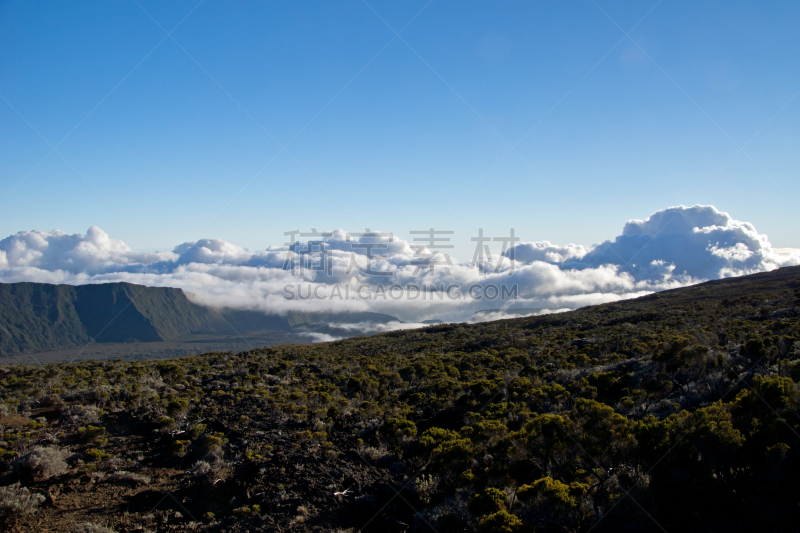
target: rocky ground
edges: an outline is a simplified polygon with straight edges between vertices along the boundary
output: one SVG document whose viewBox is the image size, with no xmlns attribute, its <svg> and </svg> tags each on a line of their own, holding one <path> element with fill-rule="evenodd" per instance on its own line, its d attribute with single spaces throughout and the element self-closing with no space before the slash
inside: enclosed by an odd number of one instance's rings
<svg viewBox="0 0 800 533">
<path fill-rule="evenodd" d="M 716 282 L 561 314 L 474 324 L 447 324 L 313 345 L 280 346 L 149 361 L 116 360 L 0 367 L 0 526 L 1 530 L 81 533 L 197 531 L 256 532 L 358 531 L 386 533 L 412 531 L 503 533 L 616 531 L 748 531 L 795 531 L 800 519 L 796 481 L 800 471 L 800 267 Z"/>
</svg>

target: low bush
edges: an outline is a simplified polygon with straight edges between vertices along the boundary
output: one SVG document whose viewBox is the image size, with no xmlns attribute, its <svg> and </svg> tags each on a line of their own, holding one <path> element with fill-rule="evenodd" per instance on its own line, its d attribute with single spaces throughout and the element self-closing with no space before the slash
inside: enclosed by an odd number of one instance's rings
<svg viewBox="0 0 800 533">
<path fill-rule="evenodd" d="M 118 471 L 108 476 L 107 480 L 113 482 L 124 482 L 136 485 L 146 485 L 150 483 L 151 479 L 147 476 L 133 472 L 123 471 Z"/>
<path fill-rule="evenodd" d="M 96 462 L 100 461 L 106 457 L 106 453 L 104 450 L 93 448 L 89 448 L 86 452 L 87 457 L 89 461 Z"/>
<path fill-rule="evenodd" d="M 82 440 L 91 441 L 95 440 L 105 435 L 105 428 L 89 425 L 89 426 L 80 428 L 77 433 Z"/>
<path fill-rule="evenodd" d="M 30 492 L 27 488 L 23 487 L 18 482 L 8 486 L 0 487 L 0 514 L 7 518 L 16 515 L 30 515 L 36 512 L 39 506 L 45 501 L 45 497 L 40 494 Z"/>
<path fill-rule="evenodd" d="M 48 479 L 51 477 L 64 474 L 69 470 L 66 460 L 70 454 L 65 450 L 54 447 L 45 447 L 37 446 L 29 453 L 24 455 L 12 463 L 15 470 L 23 474 L 42 479 Z"/>
</svg>

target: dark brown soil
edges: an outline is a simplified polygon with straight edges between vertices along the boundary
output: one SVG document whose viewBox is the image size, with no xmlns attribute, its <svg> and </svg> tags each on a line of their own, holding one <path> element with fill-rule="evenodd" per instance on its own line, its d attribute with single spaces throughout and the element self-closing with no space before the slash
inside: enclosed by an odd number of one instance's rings
<svg viewBox="0 0 800 533">
<path fill-rule="evenodd" d="M 21 517 L 10 523 L 8 531 L 64 532 L 77 523 L 89 522 L 108 526 L 119 532 L 216 531 L 238 532 L 257 531 L 329 531 L 333 530 L 404 531 L 413 522 L 415 510 L 423 508 L 407 485 L 411 474 L 404 464 L 390 454 L 374 462 L 359 454 L 352 442 L 340 435 L 364 432 L 358 428 L 339 427 L 333 430 L 327 445 L 298 440 L 292 435 L 303 426 L 282 416 L 270 414 L 252 422 L 245 432 L 234 429 L 223 421 L 209 422 L 209 426 L 226 435 L 228 449 L 239 449 L 257 440 L 263 445 L 271 446 L 273 451 L 259 459 L 233 461 L 213 476 L 197 476 L 189 471 L 193 463 L 208 457 L 207 453 L 197 452 L 178 457 L 164 453 L 165 441 L 172 441 L 171 436 L 154 434 L 149 424 L 141 424 L 124 416 L 114 417 L 112 424 L 106 423 L 109 441 L 105 448 L 109 456 L 126 459 L 127 463 L 119 468 L 150 477 L 150 483 L 143 485 L 108 481 L 85 471 L 75 470 L 65 475 L 26 484 L 32 492 L 46 494 L 47 500 L 34 517 Z M 235 411 L 245 413 L 254 406 L 244 404 Z M 98 472 L 106 469 L 104 463 L 98 463 Z M 243 507 L 251 508 L 250 512 L 236 512 Z"/>
</svg>

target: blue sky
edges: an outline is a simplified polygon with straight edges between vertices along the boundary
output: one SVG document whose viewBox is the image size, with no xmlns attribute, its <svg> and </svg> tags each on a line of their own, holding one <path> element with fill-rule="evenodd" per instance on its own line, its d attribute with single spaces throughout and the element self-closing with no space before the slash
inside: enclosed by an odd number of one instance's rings
<svg viewBox="0 0 800 533">
<path fill-rule="evenodd" d="M 778 247 L 800 247 L 800 150 L 800 33 L 800 4 L 769 2 L 457 2 L 447 1 L 237 2 L 125 1 L 77 3 L 4 1 L 0 5 L 0 116 L 0 236 L 33 229 L 83 232 L 94 224 L 136 249 L 171 249 L 178 243 L 211 236 L 256 249 L 283 243 L 285 230 L 378 228 L 408 239 L 410 231 L 433 227 L 455 231 L 456 256 L 469 260 L 478 226 L 488 235 L 505 235 L 512 226 L 524 241 L 592 244 L 618 235 L 624 222 L 673 205 L 712 204 L 740 220 L 750 221 Z M 32 127 L 54 147 L 68 135 L 54 154 Z"/>
</svg>

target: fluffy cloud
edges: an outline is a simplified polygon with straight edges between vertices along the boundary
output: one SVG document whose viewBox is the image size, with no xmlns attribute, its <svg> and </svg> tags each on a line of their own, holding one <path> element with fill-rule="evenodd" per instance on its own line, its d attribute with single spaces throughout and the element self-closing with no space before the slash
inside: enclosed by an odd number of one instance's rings
<svg viewBox="0 0 800 533">
<path fill-rule="evenodd" d="M 39 230 L 21 232 L 0 241 L 0 282 L 29 281 L 78 284 L 123 281 L 153 286 L 181 287 L 196 301 L 206 305 L 256 309 L 273 314 L 294 311 L 370 311 L 390 314 L 411 323 L 433 318 L 449 321 L 469 320 L 476 311 L 501 308 L 562 309 L 612 301 L 717 278 L 741 275 L 800 263 L 800 250 L 773 249 L 765 235 L 760 235 L 750 223 L 738 221 L 711 206 L 677 207 L 657 212 L 645 220 L 629 220 L 618 237 L 593 247 L 572 244 L 561 246 L 546 242 L 520 243 L 507 253 L 500 266 L 485 263 L 477 266 L 454 261 L 447 270 L 437 265 L 432 272 L 418 262 L 428 250 L 376 231 L 353 237 L 339 230 L 315 239 L 324 245 L 301 240 L 295 245 L 253 251 L 219 239 L 205 239 L 176 246 L 172 252 L 143 253 L 135 251 L 94 226 L 85 235 Z M 516 288 L 516 299 L 492 296 L 491 286 Z M 305 254 L 308 250 L 325 252 L 326 262 L 320 265 L 319 254 Z M 373 326 L 379 330 L 400 328 L 398 323 Z M 427 287 L 452 288 L 451 293 L 423 289 Z"/>
<path fill-rule="evenodd" d="M 621 235 L 594 248 L 579 260 L 582 264 L 592 267 L 607 264 L 625 265 L 637 279 L 646 279 L 653 276 L 655 271 L 670 271 L 673 276 L 684 276 L 701 280 L 740 275 L 774 269 L 787 264 L 797 264 L 800 256 L 796 250 L 786 254 L 775 252 L 765 235 L 759 234 L 751 223 L 738 221 L 712 206 L 695 206 L 690 208 L 676 207 L 657 212 L 645 220 L 632 220 L 625 224 Z"/>
<path fill-rule="evenodd" d="M 114 271 L 125 265 L 135 265 L 148 264 L 165 260 L 173 260 L 178 256 L 173 253 L 150 253 L 133 251 L 124 242 L 110 238 L 106 232 L 94 226 L 88 230 L 86 235 L 70 234 L 57 230 L 49 232 L 39 230 L 23 231 L 0 241 L 0 268 L 31 267 L 48 271 L 60 270 L 71 273 L 95 273 L 107 270 Z"/>
<path fill-rule="evenodd" d="M 554 245 L 547 241 L 539 242 L 526 242 L 515 246 L 506 256 L 513 257 L 517 261 L 528 264 L 538 261 L 553 263 L 562 263 L 574 259 L 578 259 L 586 255 L 590 248 L 581 245 L 569 244 L 564 246 Z"/>
<path fill-rule="evenodd" d="M 560 265 L 564 269 L 598 268 L 604 265 L 616 265 L 633 276 L 636 280 L 652 280 L 659 277 L 705 280 L 771 270 L 800 261 L 800 251 L 792 249 L 773 249 L 765 235 L 759 234 L 751 223 L 738 221 L 713 206 L 697 206 L 690 207 L 672 207 L 656 213 L 644 220 L 631 220 L 626 223 L 620 236 L 588 249 L 579 245 L 556 246 L 546 242 L 519 244 L 505 255 L 527 264 L 539 261 Z"/>
</svg>

